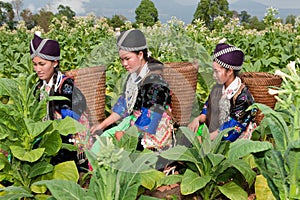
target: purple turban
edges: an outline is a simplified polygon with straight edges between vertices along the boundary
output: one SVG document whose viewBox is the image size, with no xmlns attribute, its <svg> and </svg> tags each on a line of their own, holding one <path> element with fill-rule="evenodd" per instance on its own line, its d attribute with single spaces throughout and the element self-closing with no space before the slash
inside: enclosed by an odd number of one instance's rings
<svg viewBox="0 0 300 200">
<path fill-rule="evenodd" d="M 219 64 L 223 67 L 227 69 L 240 70 L 241 70 L 244 59 L 244 54 L 242 50 L 232 45 L 231 45 L 224 43 L 218 43 L 214 51 L 213 60 Z"/>
<path fill-rule="evenodd" d="M 117 41 L 117 45 L 119 48 L 120 49 L 127 51 L 133 52 L 134 51 L 139 51 L 143 50 L 147 48 L 146 40 L 144 34 L 139 30 L 135 29 L 131 29 L 123 32 L 121 34 L 118 38 Z"/>
<path fill-rule="evenodd" d="M 43 39 L 36 34 L 34 34 L 34 38 L 31 40 L 30 47 L 30 54 L 32 59 L 37 56 L 43 59 L 52 61 L 56 60 L 60 60 L 60 49 L 59 44 L 57 41 L 48 39 Z"/>
</svg>

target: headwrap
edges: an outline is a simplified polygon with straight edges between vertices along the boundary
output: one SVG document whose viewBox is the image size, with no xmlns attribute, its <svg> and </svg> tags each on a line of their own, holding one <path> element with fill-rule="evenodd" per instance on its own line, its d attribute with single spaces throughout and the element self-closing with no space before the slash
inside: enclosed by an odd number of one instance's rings
<svg viewBox="0 0 300 200">
<path fill-rule="evenodd" d="M 244 54 L 242 50 L 232 45 L 222 42 L 218 44 L 217 45 L 214 51 L 213 60 L 219 64 L 223 67 L 227 69 L 240 70 L 241 70 L 244 59 Z"/>
<path fill-rule="evenodd" d="M 143 33 L 139 30 L 135 29 L 130 29 L 132 30 L 128 30 L 121 33 L 117 40 L 117 44 L 118 48 L 123 50 L 132 52 L 133 51 L 138 51 L 142 50 L 147 49 L 147 46 L 145 37 Z"/>
<path fill-rule="evenodd" d="M 60 49 L 59 44 L 57 41 L 48 39 L 43 39 L 35 33 L 34 36 L 35 37 L 31 40 L 30 47 L 30 52 L 31 58 L 33 58 L 37 56 L 43 59 L 52 61 L 56 60 L 60 60 Z"/>
</svg>

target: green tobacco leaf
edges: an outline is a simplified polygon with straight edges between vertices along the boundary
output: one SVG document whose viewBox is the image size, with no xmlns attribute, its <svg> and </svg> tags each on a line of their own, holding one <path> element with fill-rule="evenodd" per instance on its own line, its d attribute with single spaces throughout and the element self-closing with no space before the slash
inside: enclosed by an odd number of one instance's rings
<svg viewBox="0 0 300 200">
<path fill-rule="evenodd" d="M 285 154 L 286 162 L 288 164 L 290 171 L 290 172 L 288 175 L 290 182 L 290 197 L 295 198 L 299 197 L 300 195 L 300 142 L 299 140 L 291 144 Z"/>
<path fill-rule="evenodd" d="M 244 176 L 246 180 L 251 186 L 253 182 L 254 182 L 256 174 L 251 168 L 250 165 L 243 160 L 238 159 L 233 162 L 232 163 L 233 166 Z"/>
<path fill-rule="evenodd" d="M 70 117 L 67 117 L 61 120 L 56 120 L 53 122 L 53 126 L 58 130 L 60 134 L 66 136 L 70 134 L 74 134 L 80 132 L 82 132 L 86 130 L 86 127 L 74 119 Z"/>
<path fill-rule="evenodd" d="M 43 180 L 35 183 L 33 184 L 35 185 L 46 185 L 47 187 L 50 191 L 53 197 L 58 200 L 67 200 L 65 199 L 72 200 L 80 200 L 84 199 L 88 200 L 91 199 L 91 198 L 87 196 L 87 194 L 82 187 L 75 182 L 68 180 Z"/>
<path fill-rule="evenodd" d="M 168 185 L 174 184 L 182 182 L 182 177 L 184 176 L 179 174 L 175 174 L 173 175 L 165 176 L 161 179 L 158 181 L 157 186 Z"/>
<path fill-rule="evenodd" d="M 221 163 L 225 158 L 225 156 L 221 154 L 214 154 L 210 153 L 207 155 L 213 166 L 214 167 Z"/>
<path fill-rule="evenodd" d="M 138 190 L 140 186 L 141 182 L 140 174 L 138 173 L 133 173 L 123 172 L 119 171 L 117 176 L 116 183 L 117 181 L 116 190 L 116 194 L 115 199 L 128 200 L 135 200 L 138 193 Z M 118 191 L 120 191 L 118 196 Z"/>
<path fill-rule="evenodd" d="M 30 177 L 28 178 L 33 178 L 40 175 L 48 173 L 52 171 L 53 171 L 54 167 L 50 164 L 47 162 L 39 162 L 32 166 L 32 167 L 28 176 Z"/>
<path fill-rule="evenodd" d="M 187 161 L 195 163 L 199 163 L 198 159 L 195 156 L 191 151 L 190 149 L 184 146 L 182 146 L 178 145 L 174 147 L 162 152 L 160 155 L 161 156 L 164 158 L 171 160 L 183 161 Z"/>
<path fill-rule="evenodd" d="M 0 188 L 0 191 L 5 191 L 5 195 L 3 197 L 1 194 L 0 199 L 0 200 L 21 199 L 25 197 L 33 197 L 33 195 L 27 190 L 24 187 L 20 186 L 8 186 L 10 187 Z"/>
<path fill-rule="evenodd" d="M 265 179 L 263 175 L 258 175 L 257 177 L 256 175 L 255 187 L 255 191 L 256 199 L 258 200 L 262 199 L 267 200 L 275 200 L 275 198 L 272 193 L 268 185 L 266 178 Z"/>
<path fill-rule="evenodd" d="M 60 150 L 62 143 L 61 135 L 56 131 L 52 132 L 53 133 L 43 135 L 42 139 L 38 147 L 45 148 L 45 152 L 48 156 L 52 156 L 54 155 Z"/>
<path fill-rule="evenodd" d="M 230 182 L 221 186 L 218 186 L 218 188 L 221 192 L 223 194 L 227 197 L 232 200 L 246 200 L 248 199 L 248 195 L 246 191 L 243 190 L 240 186 L 233 182 Z"/>
<path fill-rule="evenodd" d="M 13 155 L 14 156 L 20 160 L 24 161 L 33 162 L 34 162 L 41 158 L 43 154 L 45 149 L 43 148 L 39 148 L 29 151 L 25 151 L 25 149 L 19 146 L 11 146 L 10 148 Z"/>
<path fill-rule="evenodd" d="M 207 185 L 211 180 L 211 176 L 206 175 L 204 176 L 200 176 L 196 173 L 188 169 L 187 169 L 184 174 L 182 179 L 181 186 L 181 192 L 184 196 L 185 195 L 191 194 L 201 189 Z"/>
<path fill-rule="evenodd" d="M 152 190 L 157 184 L 161 179 L 165 177 L 165 174 L 163 172 L 156 170 L 152 169 L 154 170 L 151 170 L 140 173 L 141 177 L 141 185 L 146 188 L 150 190 Z"/>
<path fill-rule="evenodd" d="M 243 157 L 248 155 L 252 153 L 256 153 L 265 151 L 269 150 L 273 148 L 272 144 L 268 142 L 264 142 L 248 140 L 236 140 L 236 141 L 230 144 L 230 148 L 228 154 L 228 159 L 235 160 Z"/>
<path fill-rule="evenodd" d="M 60 163 L 56 165 L 55 165 L 53 173 L 53 179 L 69 180 L 74 182 L 77 183 L 79 176 L 78 171 L 76 165 L 74 161 L 65 161 L 67 162 Z"/>
<path fill-rule="evenodd" d="M 38 122 L 34 122 L 33 120 L 29 119 L 24 119 L 25 124 L 29 133 L 32 138 L 34 138 L 39 135 L 47 129 L 52 123 L 52 121 L 48 120 L 50 121 Z"/>
</svg>

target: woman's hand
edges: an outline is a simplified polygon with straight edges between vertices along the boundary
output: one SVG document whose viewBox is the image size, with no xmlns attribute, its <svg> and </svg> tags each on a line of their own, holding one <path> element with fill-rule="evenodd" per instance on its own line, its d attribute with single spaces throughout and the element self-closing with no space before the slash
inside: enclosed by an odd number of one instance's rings
<svg viewBox="0 0 300 200">
<path fill-rule="evenodd" d="M 101 124 L 101 123 L 97 124 L 96 124 L 91 127 L 90 131 L 92 135 L 95 135 L 97 131 L 101 130 L 102 131 L 103 130 Z"/>
<path fill-rule="evenodd" d="M 199 125 L 200 124 L 198 118 L 199 117 L 194 118 L 193 120 L 188 126 L 191 130 L 192 131 L 195 133 L 198 131 Z"/>
</svg>

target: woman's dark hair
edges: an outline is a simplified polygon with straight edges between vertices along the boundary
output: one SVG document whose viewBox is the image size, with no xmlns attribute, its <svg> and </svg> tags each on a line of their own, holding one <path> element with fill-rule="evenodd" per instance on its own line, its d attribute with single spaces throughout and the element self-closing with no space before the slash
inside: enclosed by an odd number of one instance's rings
<svg viewBox="0 0 300 200">
<path fill-rule="evenodd" d="M 156 59 L 150 56 L 148 56 L 148 49 L 141 50 L 142 54 L 143 52 L 143 57 L 148 63 L 152 63 L 163 64 L 163 63 Z M 134 53 L 138 55 L 140 51 L 134 51 Z"/>
</svg>

